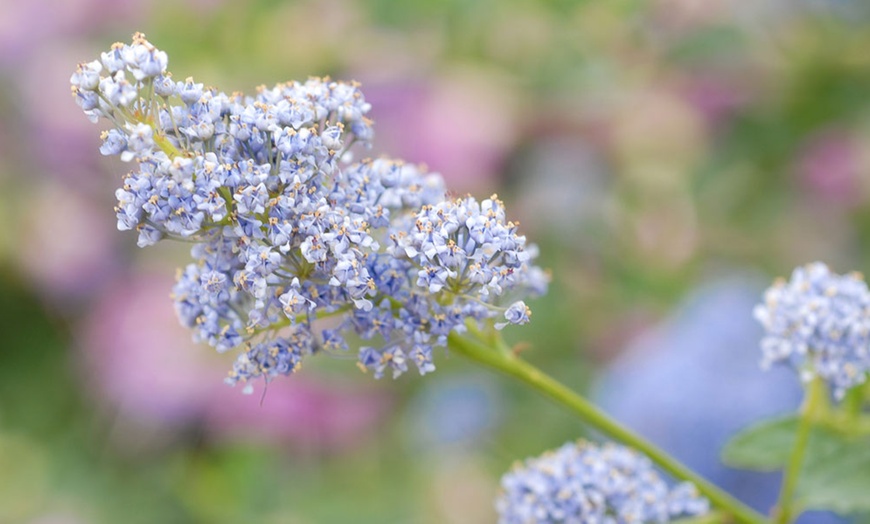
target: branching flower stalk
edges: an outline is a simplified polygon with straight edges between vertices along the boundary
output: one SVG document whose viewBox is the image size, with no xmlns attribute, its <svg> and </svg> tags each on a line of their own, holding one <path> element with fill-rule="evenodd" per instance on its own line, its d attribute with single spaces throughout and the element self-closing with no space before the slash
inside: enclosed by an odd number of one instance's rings
<svg viewBox="0 0 870 524">
<path fill-rule="evenodd" d="M 433 350 L 446 346 L 474 361 L 511 375 L 560 403 L 596 429 L 639 450 L 677 479 L 691 482 L 722 513 L 740 522 L 761 523 L 765 520 L 657 448 L 605 415 L 583 398 L 510 353 L 497 330 L 529 322 L 531 311 L 523 300 L 545 293 L 549 276 L 534 264 L 537 251 L 507 218 L 499 198 L 448 197 L 441 177 L 405 162 L 388 158 L 354 160 L 355 151 L 368 147 L 374 135 L 369 108 L 357 84 L 317 78 L 259 88 L 256 96 L 223 93 L 188 79 L 176 82 L 167 71 L 168 57 L 138 33 L 131 44 L 115 44 L 97 60 L 81 64 L 71 79 L 73 96 L 91 121 L 106 120 L 112 127 L 103 134 L 101 152 L 135 164 L 116 193 L 118 229 L 137 231 L 140 248 L 168 239 L 192 243 L 192 262 L 180 271 L 172 294 L 180 321 L 219 352 L 239 351 L 226 380 L 230 385 L 266 382 L 299 371 L 305 359 L 316 353 L 347 352 L 356 340 L 358 367 L 378 378 L 389 372 L 395 379 L 413 366 L 421 375 L 434 371 Z M 667 510 L 662 519 L 685 512 Z"/>
<path fill-rule="evenodd" d="M 433 349 L 445 346 L 448 334 L 465 330 L 467 318 L 483 324 L 499 318 L 498 326 L 527 323 L 530 312 L 522 298 L 545 293 L 548 277 L 534 262 L 536 251 L 506 218 L 503 205 L 495 196 L 478 202 L 474 197 L 448 198 L 441 176 L 412 165 L 386 158 L 353 161 L 354 150 L 367 148 L 373 136 L 370 108 L 356 84 L 316 78 L 259 89 L 256 97 L 223 93 L 193 81 L 175 82 L 167 71 L 168 57 L 137 33 L 131 45 L 116 44 L 96 61 L 81 64 L 71 79 L 76 100 L 92 121 L 107 120 L 113 127 L 104 133 L 101 152 L 136 164 L 116 193 L 118 229 L 137 231 L 141 248 L 165 239 L 191 241 L 193 262 L 180 272 L 173 293 L 177 315 L 196 337 L 220 351 L 242 350 L 226 380 L 230 385 L 251 383 L 297 372 L 306 357 L 320 351 L 348 351 L 348 335 L 366 341 L 358 350 L 358 365 L 378 377 L 388 372 L 397 377 L 413 366 L 423 375 L 434 370 Z"/>
</svg>

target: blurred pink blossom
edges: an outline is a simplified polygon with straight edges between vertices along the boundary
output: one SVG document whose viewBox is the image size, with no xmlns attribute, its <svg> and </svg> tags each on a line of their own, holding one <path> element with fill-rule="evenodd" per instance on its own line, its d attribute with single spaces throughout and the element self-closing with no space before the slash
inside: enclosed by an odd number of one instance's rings
<svg viewBox="0 0 870 524">
<path fill-rule="evenodd" d="M 210 436 L 217 439 L 246 440 L 287 443 L 330 450 L 354 444 L 365 434 L 373 432 L 389 408 L 389 398 L 371 387 L 333 379 L 326 382 L 298 375 L 273 381 L 262 396 L 262 383 L 257 383 L 255 395 L 244 395 L 239 388 L 227 387 L 222 381 L 232 361 L 215 354 L 209 347 L 192 344 L 189 331 L 179 325 L 168 297 L 173 281 L 161 276 L 132 274 L 115 282 L 84 323 L 82 345 L 85 374 L 93 395 L 118 409 L 122 415 L 150 424 L 180 427 L 201 422 Z"/>
<path fill-rule="evenodd" d="M 0 0 L 0 65 L 23 64 L 30 60 L 30 53 L 46 42 L 68 40 L 70 36 L 80 35 L 86 32 L 118 24 L 135 16 L 141 19 L 149 2 L 141 0 Z"/>
<path fill-rule="evenodd" d="M 688 102 L 702 115 L 708 126 L 715 130 L 723 126 L 734 113 L 747 103 L 748 95 L 744 88 L 723 77 L 709 74 L 699 74 L 686 79 L 682 89 Z"/>
<path fill-rule="evenodd" d="M 483 75 L 464 73 L 417 83 L 363 83 L 363 90 L 373 107 L 372 115 L 376 123 L 380 153 L 399 157 L 409 162 L 426 164 L 430 170 L 440 172 L 451 189 L 458 193 L 481 191 L 494 187 L 506 156 L 515 143 L 517 133 L 514 103 L 507 87 Z"/>
<path fill-rule="evenodd" d="M 58 301 L 83 298 L 95 294 L 120 267 L 117 248 L 117 236 L 113 226 L 113 213 L 110 206 L 102 207 L 81 194 L 55 181 L 46 181 L 36 186 L 28 195 L 19 196 L 22 211 L 17 242 L 19 248 L 14 251 L 17 263 L 23 273 L 29 277 L 35 287 L 49 300 Z"/>
<path fill-rule="evenodd" d="M 218 437 L 232 440 L 289 441 L 303 446 L 330 449 L 352 447 L 364 435 L 373 434 L 378 422 L 385 415 L 390 404 L 386 396 L 358 386 L 353 386 L 332 380 L 324 381 L 297 375 L 289 378 L 279 378 L 269 384 L 264 395 L 262 383 L 258 383 L 254 395 L 242 395 L 240 388 L 231 388 L 223 385 L 213 390 L 205 411 L 205 423 L 209 433 Z"/>
<path fill-rule="evenodd" d="M 219 361 L 208 358 L 213 356 L 208 348 L 194 345 L 190 340 L 190 334 L 177 323 L 169 296 L 173 281 L 161 276 L 131 274 L 115 280 L 107 292 L 93 308 L 83 324 L 82 348 L 88 384 L 95 396 L 116 407 L 123 415 L 156 423 L 186 422 L 198 417 L 206 404 L 214 385 L 222 380 Z"/>
<path fill-rule="evenodd" d="M 859 146 L 851 135 L 843 130 L 829 129 L 816 134 L 809 138 L 797 156 L 796 167 L 797 174 L 802 184 L 812 192 L 826 199 L 840 203 L 854 205 L 860 202 L 862 196 L 859 190 L 862 164 Z"/>
<path fill-rule="evenodd" d="M 86 187 L 100 187 L 102 193 L 109 175 L 101 167 L 101 158 L 93 153 L 99 146 L 99 128 L 82 117 L 80 109 L 70 95 L 69 78 L 77 64 L 92 54 L 82 47 L 61 42 L 43 44 L 37 49 L 31 50 L 32 60 L 21 65 L 15 79 L 21 102 L 18 107 L 22 121 L 21 128 L 27 136 L 22 142 L 24 150 L 18 152 L 28 163 L 33 163 L 50 177 L 76 182 Z"/>
</svg>

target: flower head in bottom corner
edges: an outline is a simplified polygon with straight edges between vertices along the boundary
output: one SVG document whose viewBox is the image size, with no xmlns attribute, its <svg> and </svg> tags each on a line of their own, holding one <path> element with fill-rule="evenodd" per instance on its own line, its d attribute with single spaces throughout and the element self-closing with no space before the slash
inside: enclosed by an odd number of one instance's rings
<svg viewBox="0 0 870 524">
<path fill-rule="evenodd" d="M 632 449 L 611 443 L 599 445 L 580 440 L 518 464 L 501 479 L 502 490 L 496 502 L 500 524 L 591 523 L 615 524 L 628 522 L 649 523 L 665 523 L 679 518 L 701 515 L 709 510 L 709 502 L 698 495 L 696 488 L 691 483 L 683 483 L 671 488 L 657 472 L 648 458 Z"/>
</svg>

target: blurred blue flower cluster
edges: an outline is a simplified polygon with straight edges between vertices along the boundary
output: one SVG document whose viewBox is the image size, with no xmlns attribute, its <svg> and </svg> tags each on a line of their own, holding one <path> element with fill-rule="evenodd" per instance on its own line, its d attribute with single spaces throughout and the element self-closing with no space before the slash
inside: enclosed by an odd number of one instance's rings
<svg viewBox="0 0 870 524">
<path fill-rule="evenodd" d="M 426 383 L 418 394 L 412 398 L 408 411 L 414 415 L 411 419 L 412 431 L 420 448 L 455 453 L 472 448 L 491 438 L 493 430 L 497 427 L 504 415 L 504 391 L 486 376 L 469 374 L 443 377 L 436 381 Z"/>
<path fill-rule="evenodd" d="M 695 291 L 669 320 L 637 339 L 604 373 L 594 393 L 599 403 L 616 418 L 644 435 L 690 467 L 759 511 L 766 512 L 775 504 L 779 483 L 779 474 L 753 472 L 726 467 L 719 458 L 719 452 L 731 436 L 755 421 L 794 412 L 800 402 L 803 390 L 788 370 L 779 367 L 764 373 L 759 366 L 758 342 L 764 332 L 753 320 L 751 313 L 761 287 L 757 280 L 744 277 L 732 277 L 717 280 Z M 841 521 L 830 514 L 811 512 L 802 516 L 799 522 L 820 524 Z"/>
<path fill-rule="evenodd" d="M 502 478 L 502 491 L 496 503 L 500 524 L 554 523 L 581 524 L 595 523 L 616 524 L 632 522 L 651 523 L 664 523 L 683 517 L 703 515 L 710 509 L 707 500 L 698 495 L 695 487 L 689 483 L 682 483 L 671 489 L 654 469 L 649 459 L 628 448 L 610 443 L 599 446 L 588 442 L 566 443 L 556 450 L 518 464 Z"/>
<path fill-rule="evenodd" d="M 776 363 L 786 363 L 800 373 L 805 383 L 818 376 L 828 383 L 837 398 L 842 398 L 848 389 L 864 383 L 870 366 L 870 291 L 860 274 L 836 275 L 824 264 L 818 262 L 794 269 L 790 281 L 779 280 L 765 292 L 764 303 L 755 307 L 755 317 L 765 327 L 766 335 L 762 341 L 763 360 L 762 365 L 766 368 Z"/>
<path fill-rule="evenodd" d="M 471 197 L 448 200 L 441 177 L 400 161 L 386 159 L 351 161 L 354 144 L 369 145 L 373 135 L 369 107 L 357 85 L 316 78 L 259 89 L 255 97 L 225 94 L 188 79 L 177 83 L 167 71 L 168 56 L 136 33 L 132 45 L 116 44 L 98 60 L 81 64 L 71 79 L 74 97 L 92 122 L 104 118 L 115 126 L 104 134 L 102 152 L 137 164 L 116 193 L 118 229 L 139 231 L 139 246 L 151 245 L 164 238 L 191 241 L 194 261 L 181 272 L 173 294 L 180 321 L 220 352 L 243 347 L 226 382 L 232 384 L 293 373 L 301 367 L 303 357 L 321 350 L 347 350 L 346 333 L 377 342 L 359 348 L 359 365 L 380 377 L 387 371 L 398 377 L 413 363 L 422 375 L 433 370 L 432 348 L 446 345 L 447 334 L 465 331 L 467 318 L 480 322 L 500 315 L 509 324 L 526 324 L 530 313 L 521 297 L 545 292 L 548 276 L 532 263 L 537 252 L 506 218 L 502 203 L 494 196 L 479 202 Z"/>
</svg>

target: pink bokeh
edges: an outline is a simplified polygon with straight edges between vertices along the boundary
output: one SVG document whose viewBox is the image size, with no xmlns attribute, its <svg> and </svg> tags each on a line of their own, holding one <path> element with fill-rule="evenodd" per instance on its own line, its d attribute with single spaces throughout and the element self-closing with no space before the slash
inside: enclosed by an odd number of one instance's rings
<svg viewBox="0 0 870 524">
<path fill-rule="evenodd" d="M 80 188 L 98 188 L 102 194 L 107 194 L 106 187 L 109 180 L 117 180 L 105 170 L 100 168 L 101 158 L 96 152 L 100 144 L 100 130 L 105 127 L 93 124 L 84 117 L 69 91 L 69 79 L 77 64 L 94 53 L 85 48 L 61 42 L 45 42 L 38 48 L 31 51 L 32 61 L 20 66 L 15 83 L 20 100 L 18 107 L 24 123 L 19 130 L 23 135 L 21 156 L 48 176 L 74 183 Z M 130 167 L 117 164 L 115 171 L 122 172 Z"/>
<path fill-rule="evenodd" d="M 169 295 L 173 282 L 169 277 L 146 275 L 127 275 L 117 280 L 93 308 L 84 323 L 83 350 L 88 384 L 95 396 L 116 407 L 122 414 L 155 422 L 183 422 L 197 418 L 206 404 L 213 385 L 222 379 L 219 361 L 210 361 L 208 348 L 192 344 L 188 334 L 176 321 Z"/>
<path fill-rule="evenodd" d="M 461 74 L 438 79 L 404 83 L 394 82 L 364 83 L 363 89 L 367 99 L 373 105 L 372 116 L 375 121 L 378 152 L 401 158 L 409 162 L 425 164 L 430 170 L 442 173 L 450 189 L 458 194 L 485 191 L 497 186 L 497 180 L 506 158 L 517 138 L 517 128 L 514 121 L 516 109 L 507 89 L 500 90 L 489 77 Z"/>
<path fill-rule="evenodd" d="M 0 0 L 0 65 L 22 64 L 30 60 L 32 52 L 48 41 L 60 41 L 114 24 L 121 24 L 135 16 L 141 19 L 146 13 L 149 2 L 145 0 Z"/>
<path fill-rule="evenodd" d="M 811 136 L 798 154 L 795 168 L 800 181 L 812 193 L 825 199 L 847 205 L 856 205 L 864 199 L 860 189 L 860 179 L 862 167 L 860 148 L 855 139 L 847 131 L 838 129 L 828 129 Z"/>
<path fill-rule="evenodd" d="M 325 381 L 296 374 L 292 377 L 276 379 L 269 384 L 264 395 L 262 383 L 258 383 L 254 393 L 250 395 L 241 394 L 240 388 L 232 388 L 221 385 L 213 390 L 204 411 L 206 429 L 220 439 L 267 442 L 278 440 L 291 442 L 307 448 L 341 449 L 353 446 L 366 436 L 372 436 L 387 412 L 390 403 L 387 397 L 371 390 L 333 380 Z"/>
<path fill-rule="evenodd" d="M 687 100 L 703 117 L 709 127 L 715 131 L 721 129 L 735 113 L 748 103 L 750 96 L 745 86 L 739 84 L 721 74 L 698 74 L 687 78 L 683 83 L 682 90 Z"/>
<path fill-rule="evenodd" d="M 81 339 L 84 377 L 91 394 L 99 403 L 115 408 L 120 415 L 143 423 L 179 429 L 200 423 L 212 439 L 287 443 L 327 450 L 350 446 L 374 431 L 387 413 L 391 403 L 386 395 L 372 387 L 343 380 L 318 381 L 315 377 L 280 377 L 269 384 L 266 394 L 262 395 L 262 384 L 258 382 L 254 395 L 244 395 L 240 388 L 232 388 L 222 383 L 233 357 L 222 358 L 208 347 L 191 343 L 190 333 L 178 324 L 168 295 L 173 283 L 170 278 L 144 274 L 118 279 L 101 299 L 84 323 Z"/>
<path fill-rule="evenodd" d="M 21 205 L 21 225 L 16 230 L 18 237 L 16 243 L 20 247 L 13 252 L 18 266 L 44 298 L 56 303 L 82 299 L 97 293 L 119 268 L 117 233 L 114 229 L 114 217 L 110 206 L 101 207 L 102 202 L 96 202 L 57 181 L 47 180 L 34 188 L 29 194 L 20 196 L 17 204 Z"/>
</svg>

